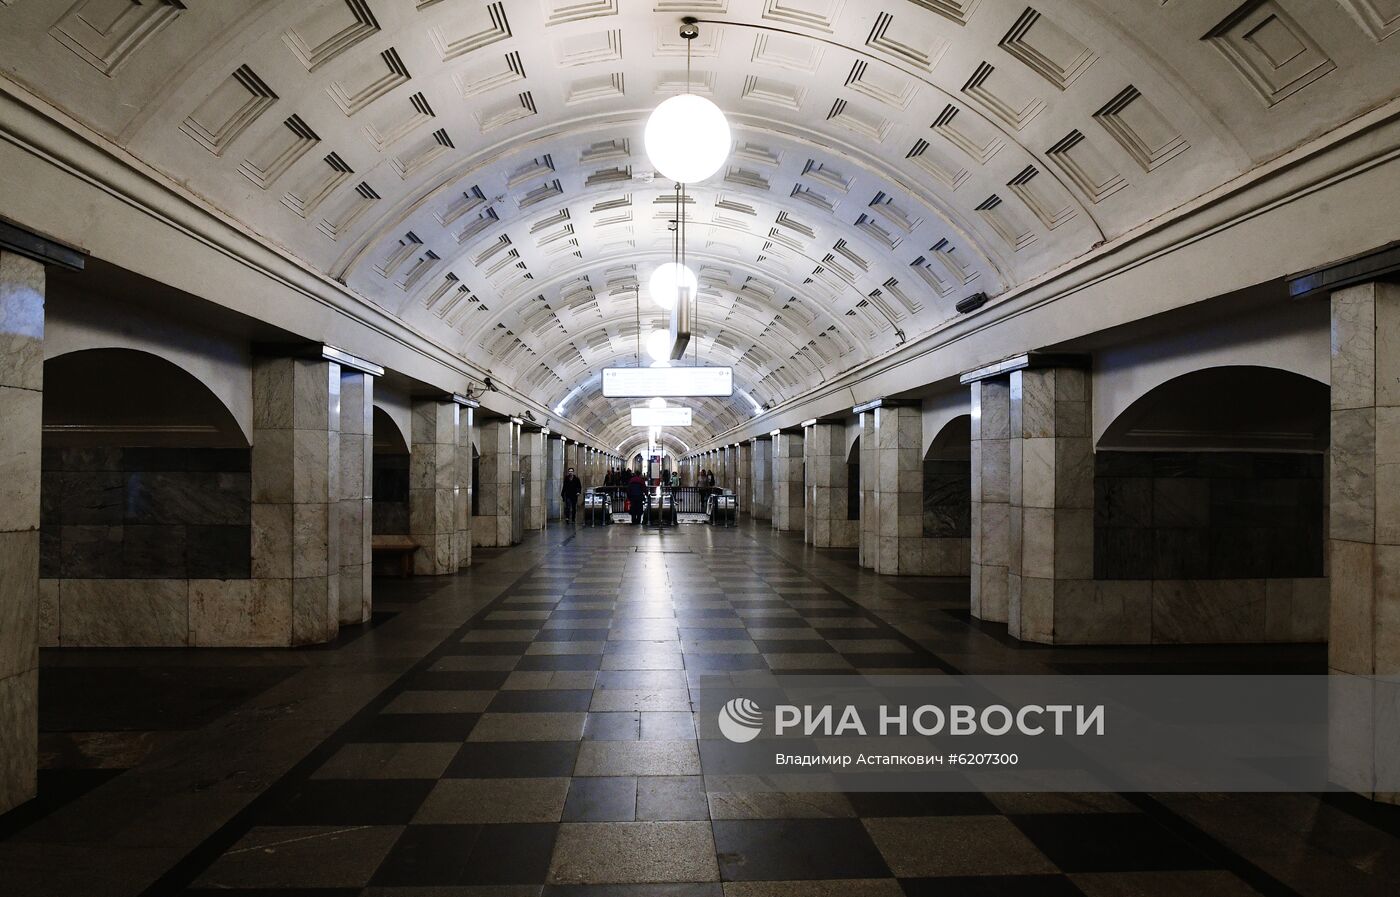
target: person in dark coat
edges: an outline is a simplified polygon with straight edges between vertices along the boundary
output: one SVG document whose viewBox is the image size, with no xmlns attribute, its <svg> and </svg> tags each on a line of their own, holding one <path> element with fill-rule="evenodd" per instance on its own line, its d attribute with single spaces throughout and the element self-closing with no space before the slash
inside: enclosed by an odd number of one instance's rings
<svg viewBox="0 0 1400 897">
<path fill-rule="evenodd" d="M 639 473 L 633 475 L 627 481 L 627 498 L 633 525 L 640 525 L 646 496 L 646 484 Z"/>
<path fill-rule="evenodd" d="M 582 482 L 577 476 L 574 468 L 570 467 L 567 471 L 562 484 L 561 495 L 563 506 L 563 517 L 566 522 L 572 523 L 576 522 L 576 513 L 578 500 L 582 490 Z"/>
</svg>

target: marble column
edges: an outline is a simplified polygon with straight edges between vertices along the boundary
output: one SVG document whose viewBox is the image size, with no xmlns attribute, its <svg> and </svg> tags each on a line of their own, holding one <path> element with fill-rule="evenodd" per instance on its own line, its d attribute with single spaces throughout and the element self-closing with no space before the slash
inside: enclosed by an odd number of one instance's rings
<svg viewBox="0 0 1400 897">
<path fill-rule="evenodd" d="M 476 485 L 473 480 L 473 447 L 475 439 L 475 404 L 459 405 L 455 459 L 454 518 L 455 527 L 453 548 L 459 570 L 470 567 L 472 560 L 472 534 L 473 524 L 471 510 L 474 490 Z"/>
<path fill-rule="evenodd" d="M 473 536 L 476 545 L 505 547 L 513 543 L 514 490 L 518 488 L 520 466 L 519 453 L 519 426 L 512 420 L 499 418 L 480 423 L 480 497 L 481 525 L 473 527 Z"/>
<path fill-rule="evenodd" d="M 1400 672 L 1400 284 L 1371 281 L 1331 293 L 1331 402 L 1328 543 L 1330 594 L 1329 668 L 1338 679 L 1333 695 L 1331 727 L 1331 778 L 1351 790 L 1383 802 L 1400 804 L 1400 794 L 1377 786 L 1378 773 L 1394 781 L 1400 768 L 1400 749 L 1394 679 Z"/>
<path fill-rule="evenodd" d="M 340 388 L 339 471 L 338 483 L 339 567 L 339 624 L 351 625 L 369 621 L 372 609 L 372 565 L 371 561 L 373 460 L 373 405 L 374 377 L 362 372 L 342 369 Z"/>
<path fill-rule="evenodd" d="M 780 531 L 802 531 L 804 526 L 804 440 L 801 433 L 782 432 L 773 437 L 774 455 L 774 491 L 773 522 L 774 528 Z"/>
<path fill-rule="evenodd" d="M 859 536 L 857 521 L 848 520 L 848 473 L 845 454 L 845 426 L 838 422 L 819 421 L 805 428 L 804 445 L 806 456 L 806 511 L 807 527 L 804 541 L 818 547 L 856 547 Z"/>
<path fill-rule="evenodd" d="M 970 384 L 971 394 L 971 615 L 977 619 L 999 622 L 1008 621 L 1008 572 L 1011 550 L 1010 517 L 1010 384 L 1007 376 L 977 380 Z"/>
<path fill-rule="evenodd" d="M 36 794 L 37 744 L 39 521 L 40 472 L 46 271 L 39 262 L 0 250 L 0 422 L 0 573 L 0 813 L 28 800 Z"/>
<path fill-rule="evenodd" d="M 862 412 L 859 417 L 860 435 L 860 497 L 861 505 L 859 525 L 858 562 L 861 567 L 875 569 L 879 551 L 880 523 L 878 446 L 875 415 L 872 409 Z"/>
<path fill-rule="evenodd" d="M 1094 462 L 1090 423 L 1089 372 L 1065 367 L 1018 370 L 1010 374 L 1009 516 L 1010 550 L 1007 578 L 1007 611 L 1010 636 L 1027 641 L 1054 644 L 1058 617 L 1062 630 L 1080 615 L 1094 613 L 1093 550 Z"/>
<path fill-rule="evenodd" d="M 923 524 L 922 413 L 920 407 L 888 404 L 873 409 L 875 439 L 876 491 L 878 545 L 874 568 L 877 573 L 895 575 L 921 574 L 923 570 Z"/>
<path fill-rule="evenodd" d="M 564 473 L 564 440 L 556 434 L 548 434 L 545 454 L 546 466 L 545 494 L 548 519 L 558 520 L 562 518 L 562 503 L 561 492 Z"/>
<path fill-rule="evenodd" d="M 546 510 L 545 503 L 545 434 L 536 429 L 521 432 L 520 443 L 520 470 L 525 480 L 524 521 L 524 529 L 534 531 L 543 530 L 545 523 Z"/>
<path fill-rule="evenodd" d="M 485 547 L 495 547 L 501 545 L 497 520 L 500 513 L 501 480 L 509 475 L 509 461 L 505 460 L 499 449 L 502 438 L 508 439 L 507 422 L 497 418 L 478 421 L 479 448 L 477 494 L 478 513 L 473 523 L 472 537 L 474 546 Z M 504 459 L 506 466 L 504 473 L 500 470 Z M 587 464 L 585 449 L 585 469 Z"/>
<path fill-rule="evenodd" d="M 459 570 L 457 510 L 458 487 L 457 466 L 461 406 L 449 399 L 430 398 L 414 400 L 412 406 L 409 501 L 410 533 L 421 545 L 414 558 L 414 572 L 421 575 L 443 575 Z"/>
<path fill-rule="evenodd" d="M 252 594 L 246 644 L 302 645 L 329 641 L 337 635 L 339 623 L 339 450 L 341 368 L 333 362 L 283 357 L 259 357 L 253 363 L 252 521 Z"/>
<path fill-rule="evenodd" d="M 771 439 L 767 437 L 757 437 L 751 441 L 751 459 L 753 475 L 750 500 L 753 516 L 759 520 L 772 520 L 772 496 L 773 492 L 771 479 L 772 461 Z"/>
<path fill-rule="evenodd" d="M 739 497 L 740 515 L 752 515 L 753 469 L 752 442 L 745 442 L 738 445 L 735 450 L 737 454 L 737 475 L 735 493 Z"/>
</svg>

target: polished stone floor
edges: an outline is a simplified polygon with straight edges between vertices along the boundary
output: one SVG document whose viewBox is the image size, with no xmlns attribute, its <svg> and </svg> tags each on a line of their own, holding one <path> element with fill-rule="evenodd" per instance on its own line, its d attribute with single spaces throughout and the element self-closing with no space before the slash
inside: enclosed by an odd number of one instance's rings
<svg viewBox="0 0 1400 897">
<path fill-rule="evenodd" d="M 377 582 L 376 618 L 331 646 L 295 651 L 46 651 L 41 676 L 41 798 L 0 819 L 0 893 L 18 895 L 254 894 L 261 895 L 852 895 L 1113 895 L 1376 895 L 1400 893 L 1400 813 L 1343 796 L 1171 794 L 777 794 L 753 792 L 709 766 L 691 716 L 691 692 L 760 671 L 999 672 L 1323 672 L 1326 654 L 1317 647 L 1047 648 L 1016 644 L 999 628 L 967 619 L 966 581 L 881 578 L 857 568 L 854 552 L 811 550 L 793 536 L 750 524 L 732 530 L 690 525 L 663 535 L 626 528 L 554 528 L 511 550 L 482 552 L 474 569 L 457 577 Z"/>
</svg>

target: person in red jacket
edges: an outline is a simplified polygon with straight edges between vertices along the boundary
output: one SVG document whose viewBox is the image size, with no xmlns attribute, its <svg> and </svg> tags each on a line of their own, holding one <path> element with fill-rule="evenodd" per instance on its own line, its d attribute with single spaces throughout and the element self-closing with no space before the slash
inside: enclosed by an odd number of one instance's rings
<svg viewBox="0 0 1400 897">
<path fill-rule="evenodd" d="M 637 473 L 632 475 L 627 481 L 627 499 L 633 525 L 640 525 L 647 493 L 646 485 L 641 475 Z"/>
</svg>

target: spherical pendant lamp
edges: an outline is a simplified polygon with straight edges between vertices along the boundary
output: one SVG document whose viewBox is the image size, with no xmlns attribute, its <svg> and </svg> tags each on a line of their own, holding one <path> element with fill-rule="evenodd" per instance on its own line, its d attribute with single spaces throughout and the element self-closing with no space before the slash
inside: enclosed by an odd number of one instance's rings
<svg viewBox="0 0 1400 897">
<path fill-rule="evenodd" d="M 647 353 L 654 361 L 660 362 L 669 360 L 673 343 L 668 330 L 655 329 L 647 336 L 645 345 Z"/>
<path fill-rule="evenodd" d="M 658 307 L 668 311 L 676 305 L 679 289 L 688 288 L 693 292 L 697 287 L 697 279 L 690 267 L 674 262 L 668 262 L 659 266 L 650 277 L 648 285 L 650 296 Z"/>
<path fill-rule="evenodd" d="M 713 175 L 723 164 L 730 150 L 731 136 L 729 125 L 722 111 L 708 99 L 691 94 L 682 94 L 664 100 L 650 115 L 644 133 L 645 150 L 652 166 L 667 179 L 686 184 L 698 183 Z"/>
</svg>

